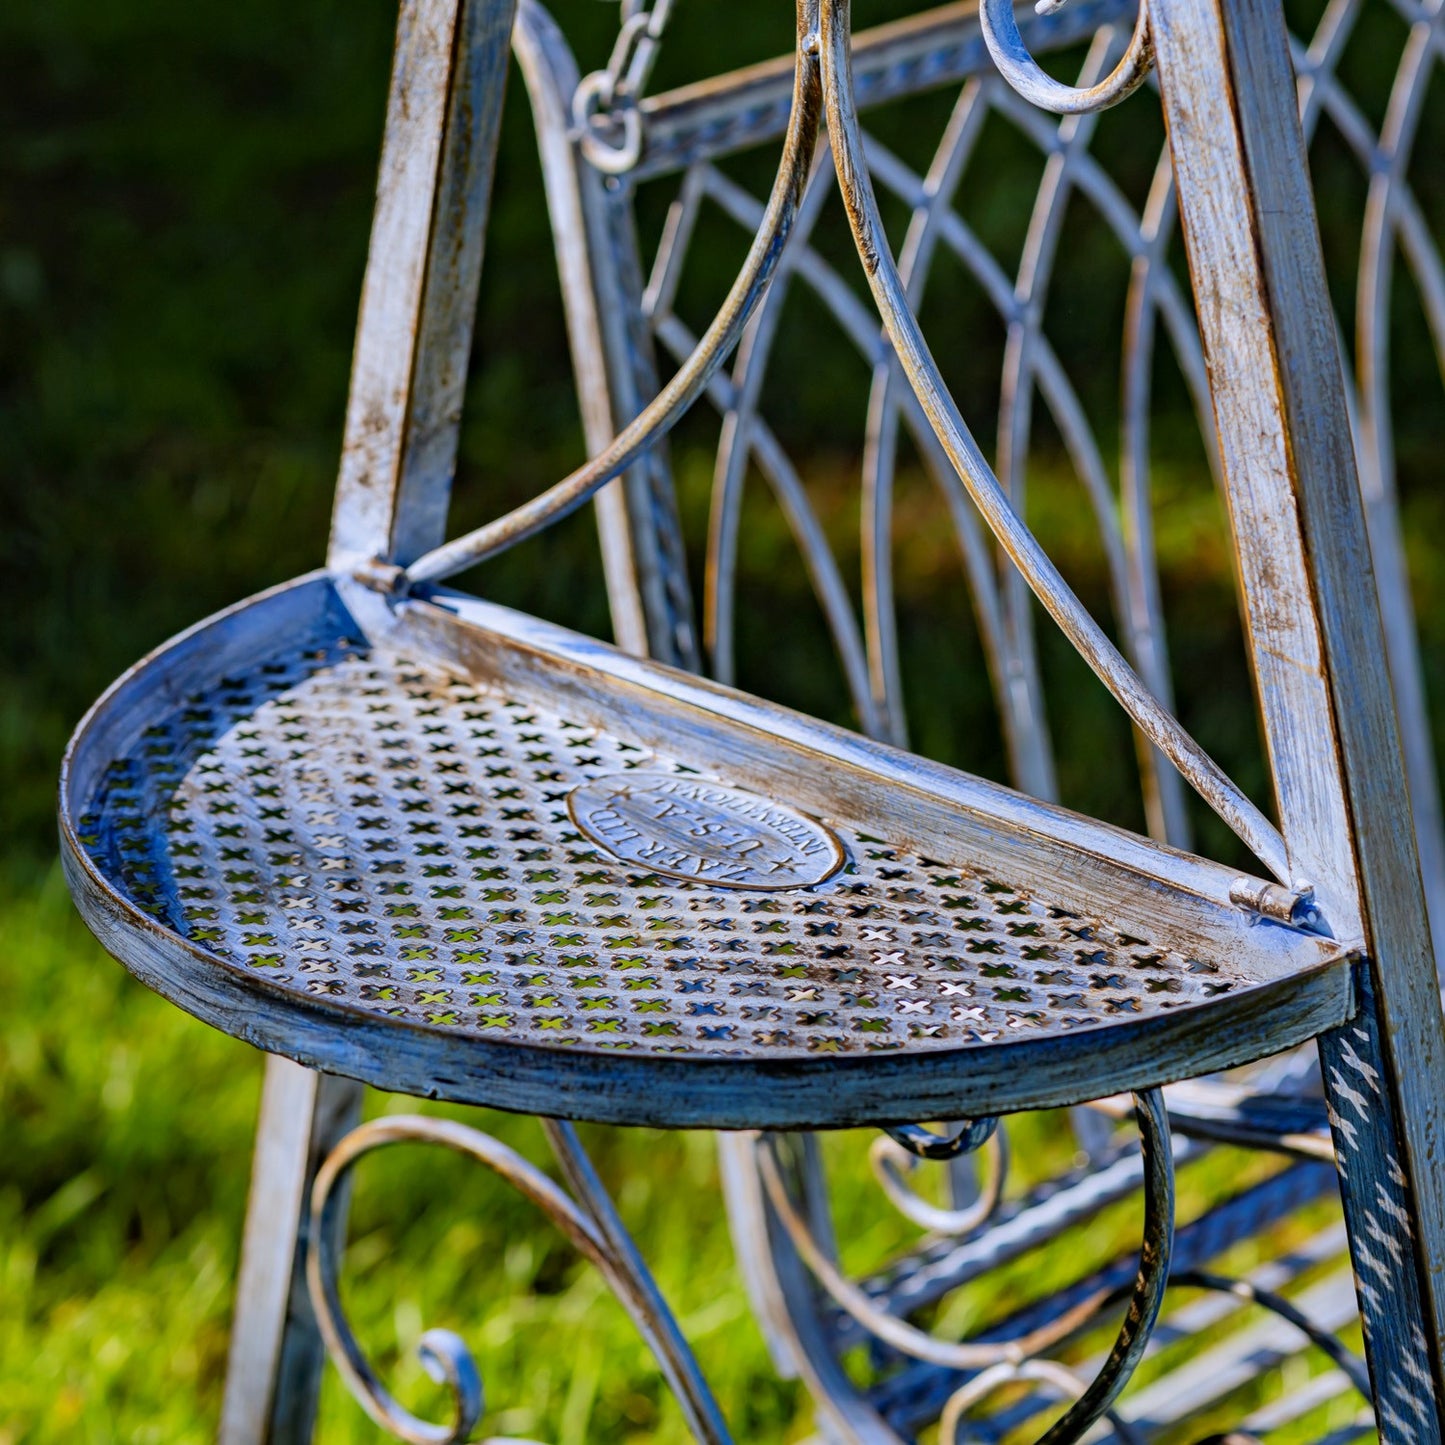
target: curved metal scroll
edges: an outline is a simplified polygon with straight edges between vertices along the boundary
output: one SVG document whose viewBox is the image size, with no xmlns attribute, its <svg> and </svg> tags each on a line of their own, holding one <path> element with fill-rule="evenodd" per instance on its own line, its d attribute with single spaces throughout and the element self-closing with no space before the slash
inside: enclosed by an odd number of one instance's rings
<svg viewBox="0 0 1445 1445">
<path fill-rule="evenodd" d="M 439 1144 L 489 1167 L 537 1205 L 599 1270 L 654 1353 L 697 1439 L 722 1445 L 729 1439 L 725 1424 L 687 1344 L 615 1212 L 571 1126 L 554 1120 L 543 1123 L 573 1194 L 568 1194 L 520 1154 L 483 1132 L 452 1121 L 421 1116 L 393 1116 L 366 1123 L 348 1133 L 325 1160 L 312 1192 L 311 1247 L 306 1263 L 308 1289 L 326 1347 L 351 1393 L 375 1422 L 409 1445 L 456 1445 L 469 1439 L 483 1415 L 484 1397 L 479 1371 L 465 1343 L 451 1331 L 432 1330 L 423 1335 L 418 1350 L 429 1374 L 452 1391 L 453 1417 L 450 1426 L 420 1420 L 397 1402 L 373 1370 L 346 1319 L 339 1294 L 338 1223 L 344 1200 L 343 1182 L 362 1157 L 381 1148 L 409 1141 Z"/>
<path fill-rule="evenodd" d="M 822 0 L 820 22 L 824 93 L 840 188 L 867 277 L 894 351 L 942 446 L 995 535 L 1038 598 L 1135 724 L 1174 764 L 1218 814 L 1281 882 L 1292 883 L 1285 844 L 1277 829 L 1160 704 L 1082 605 L 1013 507 L 972 436 L 937 369 L 912 308 L 883 231 L 865 155 L 851 84 L 849 0 Z"/>
<path fill-rule="evenodd" d="M 874 1140 L 869 1150 L 869 1162 L 880 1188 L 900 1214 L 923 1229 L 940 1234 L 958 1237 L 971 1235 L 990 1221 L 1001 1202 L 1008 1175 L 1007 1134 L 1001 1129 L 995 1129 L 979 1146 L 990 1158 L 990 1166 L 982 1187 L 973 1202 L 961 1208 L 941 1208 L 918 1195 L 906 1182 L 898 1170 L 916 1167 L 921 1157 L 941 1157 L 920 1154 L 901 1143 L 892 1132 Z"/>
<path fill-rule="evenodd" d="M 798 0 L 798 33 L 793 98 L 782 158 L 763 221 L 740 272 L 717 315 L 692 354 L 649 405 L 600 454 L 567 477 L 502 518 L 426 553 L 396 578 L 405 586 L 438 581 L 511 547 L 576 509 L 659 441 L 695 401 L 736 344 L 779 263 L 805 193 L 817 139 L 821 109 L 820 72 L 816 46 L 806 43 L 816 24 L 813 0 Z"/>
<path fill-rule="evenodd" d="M 985 1117 L 980 1119 L 963 1121 L 951 1126 L 942 1134 L 936 1133 L 922 1125 L 909 1123 L 886 1127 L 885 1131 L 899 1146 L 916 1157 L 936 1160 L 951 1159 L 976 1150 L 994 1136 L 998 1128 L 998 1118 Z"/>
<path fill-rule="evenodd" d="M 1040 67 L 1026 47 L 1016 22 L 1012 0 L 981 0 L 980 20 L 985 42 L 998 69 L 1011 86 L 1029 102 L 1052 113 L 1074 115 L 1090 113 L 1119 104 L 1142 85 L 1153 67 L 1153 50 L 1149 35 L 1147 2 L 1141 0 L 1133 35 L 1123 57 L 1109 74 L 1089 87 L 1072 87 L 1053 79 Z M 1063 0 L 1055 0 L 1054 8 Z"/>
<path fill-rule="evenodd" d="M 1022 1381 L 1050 1384 L 1060 1391 L 1065 1399 L 1079 1399 L 1087 1389 L 1086 1383 L 1072 1371 L 1054 1361 L 1044 1360 L 1027 1360 L 1016 1364 L 1004 1363 L 984 1371 L 962 1386 L 949 1397 L 939 1419 L 939 1445 L 958 1445 L 958 1428 L 966 1411 L 1006 1385 Z M 1104 1415 L 1125 1445 L 1142 1445 L 1142 1436 L 1125 1422 L 1106 1409 Z"/>
<path fill-rule="evenodd" d="M 759 1167 L 768 1198 L 790 1240 L 814 1277 L 835 1302 L 881 1341 L 909 1356 L 954 1369 L 974 1371 L 1018 1365 L 1063 1342 L 1123 1298 L 1129 1299 L 1125 1316 L 1109 1355 L 1093 1381 L 1084 1388 L 1071 1408 L 1041 1439 L 1038 1445 L 1064 1445 L 1078 1439 L 1101 1417 L 1129 1379 L 1146 1349 L 1168 1280 L 1174 1228 L 1174 1172 L 1166 1112 L 1160 1090 L 1135 1095 L 1144 1167 L 1144 1226 L 1138 1273 L 1132 1285 L 1100 1291 L 1028 1334 L 1007 1341 L 955 1342 L 942 1340 L 892 1314 L 842 1273 L 819 1244 L 785 1184 L 771 1135 L 759 1138 Z"/>
</svg>

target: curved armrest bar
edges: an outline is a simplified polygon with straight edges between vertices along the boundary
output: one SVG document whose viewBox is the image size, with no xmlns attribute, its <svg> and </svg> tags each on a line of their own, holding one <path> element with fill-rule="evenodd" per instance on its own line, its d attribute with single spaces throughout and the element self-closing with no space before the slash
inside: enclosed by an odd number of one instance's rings
<svg viewBox="0 0 1445 1445">
<path fill-rule="evenodd" d="M 948 457 L 1001 545 L 1046 609 L 1132 720 L 1277 878 L 1291 883 L 1286 847 L 1281 834 L 1170 713 L 1164 709 L 1080 602 L 1012 505 L 978 447 L 940 375 L 912 310 L 884 233 L 866 162 L 851 83 L 849 0 L 821 0 L 822 64 L 829 130 L 841 190 L 859 254 L 894 351 Z"/>
<path fill-rule="evenodd" d="M 798 0 L 798 41 L 791 111 L 783 153 L 763 221 L 741 270 L 716 317 L 691 355 L 651 403 L 597 456 L 557 484 L 506 515 L 423 555 L 404 570 L 402 586 L 440 581 L 531 536 L 577 508 L 663 437 L 697 398 L 735 345 L 776 269 L 797 216 L 805 192 L 815 150 L 821 114 L 821 85 L 817 46 L 806 41 L 816 30 L 816 0 Z"/>
</svg>

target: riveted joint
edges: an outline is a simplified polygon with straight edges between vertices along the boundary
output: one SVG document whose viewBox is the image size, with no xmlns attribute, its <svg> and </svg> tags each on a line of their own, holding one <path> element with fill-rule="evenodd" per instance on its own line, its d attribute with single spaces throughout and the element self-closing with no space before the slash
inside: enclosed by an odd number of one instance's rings
<svg viewBox="0 0 1445 1445">
<path fill-rule="evenodd" d="M 389 597 L 399 598 L 407 593 L 409 581 L 406 569 L 379 558 L 373 558 L 360 563 L 354 570 L 353 575 L 357 581 L 371 590 Z"/>
<path fill-rule="evenodd" d="M 1265 882 L 1241 877 L 1231 885 L 1229 895 L 1232 902 L 1247 911 L 1306 932 L 1319 933 L 1325 931 L 1324 921 L 1315 898 L 1313 887 L 1305 884 L 1292 888 L 1276 882 Z"/>
</svg>

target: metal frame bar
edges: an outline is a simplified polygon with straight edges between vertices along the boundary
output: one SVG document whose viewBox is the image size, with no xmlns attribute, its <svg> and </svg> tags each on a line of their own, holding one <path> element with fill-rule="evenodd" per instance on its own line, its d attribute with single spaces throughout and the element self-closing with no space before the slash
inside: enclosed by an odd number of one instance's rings
<svg viewBox="0 0 1445 1445">
<path fill-rule="evenodd" d="M 583 161 L 572 139 L 568 101 L 579 81 L 576 64 L 556 23 L 535 0 L 520 0 L 513 45 L 534 115 L 586 443 L 590 454 L 600 452 L 660 389 L 643 304 L 642 280 L 629 188 L 607 180 Z M 626 650 L 695 671 L 701 665 L 685 555 L 665 449 L 658 446 L 596 495 L 595 505 L 615 641 Z"/>
<path fill-rule="evenodd" d="M 1336 920 L 1360 920 L 1367 942 L 1365 1003 L 1358 1020 L 1321 1039 L 1321 1052 L 1384 1439 L 1445 1436 L 1445 1296 L 1445 1182 L 1439 1169 L 1445 1101 L 1445 1036 L 1399 738 L 1333 317 L 1329 304 L 1283 17 L 1273 0 L 1153 0 L 1153 30 L 1190 264 L 1193 271 L 1279 804 L 1294 866 L 1316 880 L 1327 911 Z M 1384 1269 L 1375 1260 L 1381 1247 L 1393 1257 Z"/>
<path fill-rule="evenodd" d="M 328 560 L 333 569 L 347 570 L 374 560 L 403 565 L 443 542 L 473 328 L 516 0 L 402 0 L 371 239 L 361 302 Z"/>
<path fill-rule="evenodd" d="M 218 1438 L 221 1445 L 297 1445 L 311 1439 L 325 1354 L 304 1279 L 307 1250 L 313 1234 L 309 1218 L 309 1192 L 325 1157 L 359 1121 L 364 1087 L 352 1081 L 317 1073 L 280 1056 L 267 1056 Z M 344 1228 L 345 1198 L 338 1200 L 338 1225 Z"/>
</svg>

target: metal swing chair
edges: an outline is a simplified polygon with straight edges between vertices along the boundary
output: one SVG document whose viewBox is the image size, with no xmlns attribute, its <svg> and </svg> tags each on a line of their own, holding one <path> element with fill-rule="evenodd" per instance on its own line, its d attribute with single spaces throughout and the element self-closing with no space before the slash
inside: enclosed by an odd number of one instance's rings
<svg viewBox="0 0 1445 1445">
<path fill-rule="evenodd" d="M 467 1439 L 481 1416 L 480 1380 L 460 1340 L 434 1331 L 424 1344 L 457 1400 L 451 1425 L 417 1421 L 385 1392 L 346 1325 L 335 1284 L 345 1176 L 362 1156 L 401 1138 L 427 1138 L 477 1159 L 523 1189 L 602 1270 L 639 1325 L 700 1439 L 727 1437 L 701 1374 L 565 1120 L 739 1131 L 724 1148 L 730 1204 L 750 1283 L 783 1365 L 805 1375 L 830 1438 L 903 1439 L 932 1419 L 998 1433 L 1031 1417 L 1009 1392 L 991 1425 L 973 1423 L 1002 1384 L 1068 1402 L 1044 1440 L 1078 1440 L 1100 1419 L 1137 1439 L 1124 1387 L 1149 1346 L 1170 1279 L 1264 1303 L 1323 1347 L 1390 1441 L 1445 1436 L 1439 1138 L 1445 1046 L 1420 857 L 1435 888 L 1441 857 L 1402 568 L 1371 566 L 1394 543 L 1383 342 L 1360 349 L 1358 387 L 1346 387 L 1306 170 L 1306 138 L 1323 114 L 1369 160 L 1376 291 L 1398 240 L 1440 327 L 1439 261 L 1404 177 L 1441 7 L 1407 5 L 1407 61 L 1378 139 L 1335 76 L 1359 3 L 1331 3 L 1295 78 L 1282 14 L 1261 0 L 1151 0 L 1147 10 L 1087 0 L 1038 16 L 982 0 L 853 36 L 846 0 L 799 0 L 795 56 L 647 102 L 638 97 L 666 10 L 629 11 L 612 67 L 581 84 L 557 29 L 533 1 L 411 0 L 403 10 L 327 568 L 200 623 L 118 680 L 76 730 L 61 782 L 62 847 L 76 903 L 103 943 L 142 980 L 197 1016 L 270 1051 L 222 1438 L 235 1442 L 309 1435 L 322 1342 L 373 1418 L 407 1441 Z M 514 41 L 537 123 L 592 461 L 499 521 L 448 542 L 445 524 L 509 42 Z M 1150 535 L 1147 423 L 1155 323 L 1166 330 L 1200 406 L 1229 510 L 1279 829 L 1173 717 Z M 864 733 L 852 733 L 701 677 L 678 514 L 660 440 L 704 396 L 722 412 L 702 644 L 727 682 L 741 486 L 755 462 L 800 540 Z M 962 551 L 1019 793 L 906 752 L 889 538 L 899 432 L 905 429 L 940 486 Z M 791 461 L 762 416 L 763 380 L 784 297 L 802 279 L 821 295 L 874 372 L 864 468 L 863 629 Z M 1173 1159 L 1214 1137 L 1337 1164 L 1370 1372 L 1264 1279 L 1232 1284 L 1199 1266 L 1321 1187 L 1317 1161 L 1175 1233 Z M 1090 426 L 1041 322 L 1068 191 L 1102 210 L 1132 259 L 1122 528 Z M 1150 839 L 1057 807 L 1029 599 L 1052 617 L 1137 730 Z M 1134 1189 L 1145 1199 L 1142 1249 L 1000 1328 L 963 1343 L 929 1336 L 905 1316 Z M 441 585 L 596 497 L 617 648 Z M 1139 1151 L 1086 1127 L 1090 1166 L 1006 1206 L 997 1175 L 975 1204 L 931 1212 L 904 1177 L 908 1161 L 1001 1150 L 1001 1116 L 1088 1102 L 1138 1124 Z M 1010 327 L 997 471 L 986 460 L 941 378 L 916 316 L 933 254 L 943 246 L 969 264 Z M 805 1132 L 856 1125 L 886 1129 L 877 1167 L 891 1198 L 933 1234 L 885 1280 L 848 1280 L 826 1240 L 816 1148 Z M 1043 397 L 1086 486 L 1118 601 L 1118 646 L 1081 605 L 1022 517 L 1033 394 Z M 951 205 L 989 111 L 1004 113 L 1049 156 L 1020 275 L 1010 282 Z M 542 1114 L 570 1192 L 480 1132 L 425 1118 L 357 1125 L 358 1085 Z M 1154 76 L 1169 143 L 1144 211 L 1132 212 L 1087 151 L 1097 111 L 1125 100 Z M 687 241 L 706 202 L 755 232 L 742 272 L 698 339 L 672 310 Z M 859 108 L 965 81 L 933 168 L 920 176 L 860 131 Z M 684 172 L 649 284 L 641 284 L 630 197 L 647 178 Z M 1258 861 L 1248 875 L 1188 851 L 1186 787 L 1212 808 Z M 808 247 L 826 196 L 838 191 L 873 306 Z M 781 135 L 783 157 L 766 203 L 746 195 L 713 162 Z M 1030 53 L 1092 41 L 1078 87 L 1051 80 Z M 1164 1088 L 1314 1043 L 1320 1100 L 1308 1095 L 1309 1050 L 1232 1081 Z M 1101 1362 L 1066 1370 L 1056 1351 L 1104 1321 L 1116 1334 Z M 871 1392 L 849 1381 L 840 1357 L 866 1338 L 889 1367 Z M 896 260 L 879 215 L 878 186 L 904 198 L 912 220 Z M 1199 321 L 1165 260 L 1178 206 Z M 654 385 L 653 346 L 678 356 L 672 380 Z"/>
</svg>

